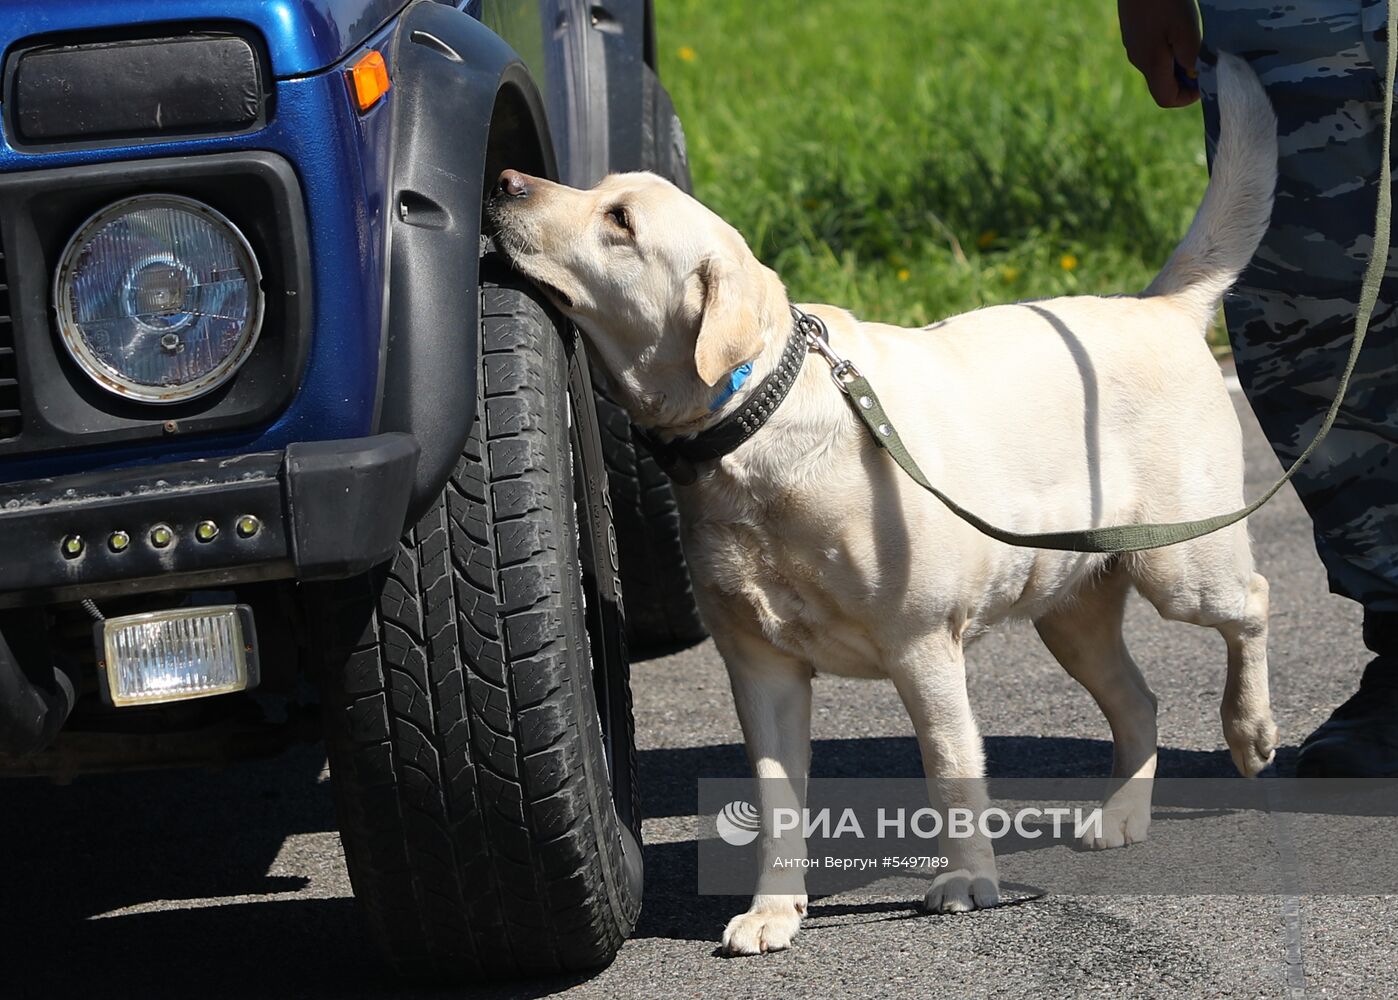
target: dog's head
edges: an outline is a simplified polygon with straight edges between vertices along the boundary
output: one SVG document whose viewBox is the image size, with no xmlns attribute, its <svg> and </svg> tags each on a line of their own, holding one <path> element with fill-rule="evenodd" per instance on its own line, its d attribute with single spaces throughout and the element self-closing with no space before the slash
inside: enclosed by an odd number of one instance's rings
<svg viewBox="0 0 1398 1000">
<path fill-rule="evenodd" d="M 521 273 L 535 283 L 581 330 L 636 421 L 652 427 L 681 427 L 703 417 L 715 395 L 714 386 L 736 368 L 757 358 L 767 344 L 790 328 L 786 294 L 776 274 L 759 263 L 738 232 L 690 196 L 652 173 L 610 175 L 591 190 L 580 190 L 508 170 L 503 172 L 486 208 L 500 247 Z"/>
</svg>

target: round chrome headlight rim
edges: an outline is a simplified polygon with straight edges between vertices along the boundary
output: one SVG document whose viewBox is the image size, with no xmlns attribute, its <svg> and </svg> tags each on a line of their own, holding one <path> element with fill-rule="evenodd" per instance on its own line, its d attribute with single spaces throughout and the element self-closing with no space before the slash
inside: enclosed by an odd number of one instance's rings
<svg viewBox="0 0 1398 1000">
<path fill-rule="evenodd" d="M 211 205 L 183 195 L 161 193 L 132 195 L 110 203 L 87 218 L 76 230 L 60 254 L 51 289 L 59 335 L 69 357 L 95 385 L 117 396 L 143 404 L 164 405 L 184 403 L 206 395 L 224 386 L 250 357 L 259 340 L 265 314 L 265 295 L 262 288 L 262 273 L 255 251 L 239 227 Z M 95 356 L 80 332 L 70 291 L 75 267 L 90 239 L 109 223 L 135 211 L 162 207 L 178 209 L 206 219 L 228 239 L 240 258 L 246 276 L 250 309 L 246 327 L 233 351 L 210 371 L 196 379 L 176 385 L 153 385 L 131 380 Z"/>
</svg>

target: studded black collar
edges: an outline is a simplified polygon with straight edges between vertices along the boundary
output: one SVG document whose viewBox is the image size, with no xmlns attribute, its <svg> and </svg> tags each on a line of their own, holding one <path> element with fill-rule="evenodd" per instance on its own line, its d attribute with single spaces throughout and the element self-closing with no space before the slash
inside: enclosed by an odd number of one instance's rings
<svg viewBox="0 0 1398 1000">
<path fill-rule="evenodd" d="M 642 440 L 670 478 L 682 485 L 692 484 L 697 478 L 696 464 L 717 459 L 732 452 L 761 429 L 788 395 L 800 372 L 810 346 L 801 326 L 806 317 L 793 307 L 792 331 L 776 365 L 748 395 L 742 404 L 716 424 L 692 436 L 662 441 L 653 433 L 641 432 Z"/>
</svg>

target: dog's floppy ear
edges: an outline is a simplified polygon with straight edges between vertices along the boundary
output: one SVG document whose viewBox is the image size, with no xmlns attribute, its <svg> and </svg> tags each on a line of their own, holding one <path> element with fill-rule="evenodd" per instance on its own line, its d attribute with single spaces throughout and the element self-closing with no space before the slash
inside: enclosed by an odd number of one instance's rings
<svg viewBox="0 0 1398 1000">
<path fill-rule="evenodd" d="M 735 368 L 756 358 L 764 347 L 763 335 L 767 318 L 767 282 L 758 280 L 749 272 L 758 268 L 744 269 L 720 257 L 709 257 L 701 263 L 697 273 L 703 290 L 703 301 L 695 350 L 695 362 L 701 380 L 708 385 L 714 385 Z"/>
</svg>

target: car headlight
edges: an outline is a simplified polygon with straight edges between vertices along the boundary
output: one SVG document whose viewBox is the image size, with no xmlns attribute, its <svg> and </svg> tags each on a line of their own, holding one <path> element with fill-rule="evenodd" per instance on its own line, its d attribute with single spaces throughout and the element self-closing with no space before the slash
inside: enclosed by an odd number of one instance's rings
<svg viewBox="0 0 1398 1000">
<path fill-rule="evenodd" d="M 80 227 L 63 253 L 55 277 L 54 296 L 61 338 L 74 361 L 98 384 L 115 394 L 149 403 L 180 403 L 209 392 L 226 382 L 249 356 L 260 332 L 263 310 L 261 275 L 251 247 L 235 226 L 217 211 L 193 199 L 171 195 L 142 195 L 121 200 L 99 211 Z"/>
</svg>

